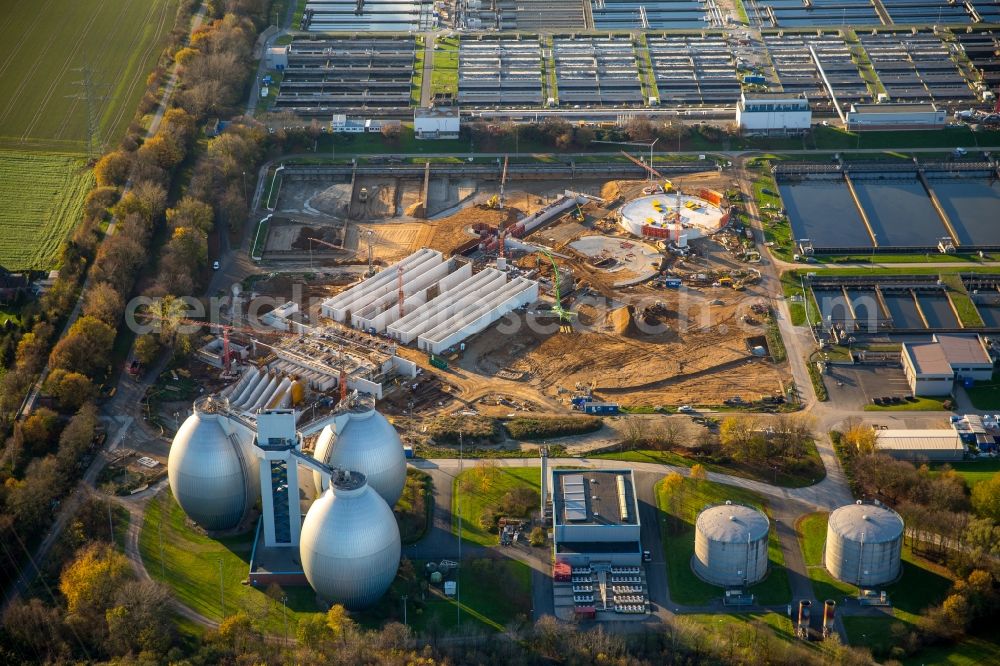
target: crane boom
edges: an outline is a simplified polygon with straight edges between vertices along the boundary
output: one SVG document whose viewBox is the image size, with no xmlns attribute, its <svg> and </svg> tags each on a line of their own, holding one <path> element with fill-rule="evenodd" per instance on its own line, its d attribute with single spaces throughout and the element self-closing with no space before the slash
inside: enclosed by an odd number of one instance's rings
<svg viewBox="0 0 1000 666">
<path fill-rule="evenodd" d="M 503 165 L 499 188 L 498 205 L 498 209 L 502 210 L 504 206 L 504 188 L 507 177 L 509 156 L 505 155 Z"/>
<path fill-rule="evenodd" d="M 551 253 L 539 247 L 537 251 L 547 257 L 553 266 L 554 276 L 554 290 L 555 302 L 552 309 L 558 316 L 561 322 L 567 322 L 577 314 L 564 309 L 561 302 L 560 283 L 558 267 Z"/>
<path fill-rule="evenodd" d="M 650 165 L 647 164 L 641 160 L 635 158 L 625 151 L 621 151 L 621 154 L 625 156 L 628 160 L 641 167 L 651 174 L 659 179 L 663 179 L 663 175 Z"/>
<path fill-rule="evenodd" d="M 329 242 L 321 239 L 311 237 L 307 239 L 311 242 L 315 242 L 329 247 L 333 249 L 339 250 L 343 250 L 344 248 L 335 244 Z"/>
</svg>

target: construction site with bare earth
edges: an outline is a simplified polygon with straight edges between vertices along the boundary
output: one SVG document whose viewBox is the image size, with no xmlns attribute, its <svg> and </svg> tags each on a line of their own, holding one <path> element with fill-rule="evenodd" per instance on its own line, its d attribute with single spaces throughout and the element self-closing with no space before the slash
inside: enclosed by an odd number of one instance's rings
<svg viewBox="0 0 1000 666">
<path fill-rule="evenodd" d="M 761 258 L 739 220 L 741 194 L 733 176 L 695 163 L 655 177 L 638 167 L 614 170 L 628 179 L 609 180 L 570 164 L 540 169 L 503 164 L 485 168 L 481 165 L 403 165 L 361 170 L 347 166 L 284 166 L 263 185 L 266 221 L 258 232 L 259 268 L 282 275 L 306 274 L 309 295 L 352 302 L 352 294 L 375 289 L 380 298 L 359 301 L 333 318 L 328 306 L 302 296 L 297 315 L 310 325 L 332 325 L 398 340 L 397 354 L 442 377 L 441 410 L 452 411 L 450 396 L 468 405 L 516 396 L 529 409 L 549 411 L 583 393 L 590 401 L 637 409 L 683 405 L 780 404 L 791 390 L 782 345 L 770 317 L 773 308 L 756 267 Z M 438 274 L 467 272 L 471 302 L 484 303 L 486 296 L 476 297 L 474 281 L 490 284 L 486 273 L 504 276 L 489 290 L 521 280 L 538 284 L 526 297 L 454 337 L 444 346 L 415 337 L 401 337 L 393 322 L 412 320 L 438 301 L 444 304 L 435 324 L 470 315 L 444 299 L 452 282 L 436 283 L 411 265 L 427 250 L 434 251 Z M 255 293 L 282 298 L 281 276 L 254 284 Z"/>
</svg>

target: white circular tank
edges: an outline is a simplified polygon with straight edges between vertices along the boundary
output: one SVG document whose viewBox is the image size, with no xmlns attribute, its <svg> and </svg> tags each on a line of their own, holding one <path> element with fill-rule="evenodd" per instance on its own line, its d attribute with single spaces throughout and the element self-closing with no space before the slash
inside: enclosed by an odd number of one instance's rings
<svg viewBox="0 0 1000 666">
<path fill-rule="evenodd" d="M 333 478 L 329 487 L 310 507 L 303 523 L 300 541 L 300 555 L 304 572 L 310 584 L 317 594 L 328 601 L 352 609 L 362 608 L 375 602 L 383 596 L 395 577 L 401 556 L 400 534 L 393 512 L 383 498 L 368 485 L 363 474 L 351 472 Z"/>
<path fill-rule="evenodd" d="M 686 236 L 685 241 L 716 233 L 729 222 L 729 214 L 718 203 L 714 203 L 704 197 L 718 201 L 720 194 L 705 190 L 700 190 L 695 194 L 702 195 L 671 193 L 640 197 L 629 202 L 621 207 L 618 213 L 619 224 L 623 229 L 636 236 L 662 239 L 679 242 L 681 236 Z"/>
<path fill-rule="evenodd" d="M 193 412 L 180 427 L 171 444 L 167 464 L 169 485 L 178 503 L 189 517 L 203 528 L 212 531 L 231 529 L 238 525 L 249 505 L 248 482 L 237 446 L 230 440 L 229 433 L 240 431 L 219 412 L 221 405 L 212 399 L 203 399 L 195 403 Z M 250 486 L 256 478 L 250 478 Z M 247 469 L 252 476 L 253 470 Z"/>
<path fill-rule="evenodd" d="M 692 561 L 692 567 L 698 576 L 708 582 L 722 586 L 737 586 L 752 585 L 763 579 L 766 574 L 768 565 L 768 548 L 769 520 L 764 514 L 755 508 L 728 502 L 703 510 L 696 520 L 695 551 Z"/>
<path fill-rule="evenodd" d="M 899 514 L 880 504 L 859 503 L 846 505 L 835 510 L 829 516 L 825 550 L 825 565 L 830 574 L 839 580 L 863 588 L 868 588 L 892 582 L 900 576 L 904 523 Z"/>
<path fill-rule="evenodd" d="M 336 423 L 323 429 L 317 440 L 314 451 L 314 458 L 334 468 L 359 472 L 365 476 L 369 485 L 393 508 L 402 492 L 406 476 L 406 462 L 402 443 L 398 433 L 383 415 L 375 410 L 371 402 L 361 401 L 357 407 L 345 412 L 337 418 Z M 322 492 L 321 475 L 314 471 L 314 478 L 317 494 Z"/>
</svg>

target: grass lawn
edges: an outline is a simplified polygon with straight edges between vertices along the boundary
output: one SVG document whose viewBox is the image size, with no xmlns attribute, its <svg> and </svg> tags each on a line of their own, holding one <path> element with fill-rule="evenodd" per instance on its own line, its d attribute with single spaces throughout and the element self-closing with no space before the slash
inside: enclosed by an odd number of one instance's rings
<svg viewBox="0 0 1000 666">
<path fill-rule="evenodd" d="M 767 626 L 781 641 L 801 643 L 795 636 L 792 621 L 786 615 L 774 612 L 753 612 L 749 613 L 684 614 L 677 617 L 678 622 L 694 624 L 715 634 L 721 638 L 741 640 L 740 632 L 750 629 L 752 624 L 762 624 Z"/>
<path fill-rule="evenodd" d="M 1000 663 L 1000 644 L 979 636 L 972 636 L 955 645 L 929 647 L 901 660 L 903 664 L 909 666 L 975 666 Z M 886 654 L 894 646 L 891 639 L 891 627 L 900 620 L 887 615 L 877 616 L 846 616 L 842 617 L 851 645 L 869 647 L 875 655 Z"/>
<path fill-rule="evenodd" d="M 413 72 L 411 80 L 411 104 L 418 107 L 421 101 L 421 96 L 423 81 L 423 73 L 425 52 L 423 48 L 418 47 L 415 52 L 415 57 L 413 67 Z"/>
<path fill-rule="evenodd" d="M 410 624 L 417 632 L 427 632 L 431 625 L 444 629 L 466 626 L 472 621 L 492 631 L 502 631 L 509 622 L 530 617 L 531 603 L 531 568 L 518 560 L 496 560 L 488 564 L 481 561 L 466 561 L 459 571 L 459 586 L 461 590 L 461 613 L 459 618 L 456 610 L 457 600 L 446 597 L 433 587 L 422 613 L 409 615 Z M 485 584 L 495 577 L 494 584 Z M 503 594 L 496 593 L 502 585 Z"/>
<path fill-rule="evenodd" d="M 913 553 L 909 547 L 904 545 L 902 557 L 902 576 L 897 582 L 884 587 L 893 605 L 893 612 L 896 620 L 913 623 L 924 609 L 943 600 L 952 584 L 949 572 Z M 805 515 L 795 524 L 800 546 L 807 566 L 807 572 L 818 600 L 831 599 L 840 602 L 843 597 L 857 595 L 857 587 L 837 580 L 830 575 L 822 564 L 823 551 L 825 546 L 827 513 L 822 512 Z"/>
<path fill-rule="evenodd" d="M 269 232 L 269 221 L 265 218 L 259 222 L 255 233 L 250 255 L 252 259 L 260 259 L 264 250 Z"/>
<path fill-rule="evenodd" d="M 85 152 L 87 138 L 88 114 L 81 67 L 89 67 L 98 129 L 97 144 L 115 143 L 124 133 L 146 88 L 146 78 L 159 56 L 163 44 L 174 25 L 178 0 L 148 0 L 144 2 L 121 0 L 79 0 L 75 2 L 41 3 L 4 3 L 4 34 L 8 36 L 0 47 L 0 86 L 5 92 L 0 108 L 0 146 L 22 150 Z"/>
<path fill-rule="evenodd" d="M 807 287 L 803 292 L 797 271 L 786 271 L 781 276 L 782 289 L 789 308 L 791 323 L 796 326 L 807 325 L 806 307 L 809 308 L 808 322 L 818 322 L 820 318 L 819 309 L 812 290 Z M 794 297 L 799 299 L 793 302 Z"/>
<path fill-rule="evenodd" d="M 964 389 L 969 397 L 972 403 L 977 409 L 988 410 L 996 410 L 1000 409 L 1000 375 L 994 374 L 993 378 L 989 381 L 978 382 L 971 388 Z"/>
<path fill-rule="evenodd" d="M 607 451 L 587 456 L 593 458 L 617 460 L 628 462 L 642 462 L 687 467 L 701 463 L 707 470 L 765 482 L 782 487 L 796 488 L 809 486 L 821 480 L 825 475 L 825 469 L 813 443 L 808 446 L 808 457 L 811 463 L 810 467 L 806 472 L 790 473 L 780 470 L 775 474 L 771 468 L 756 468 L 734 463 L 725 465 L 706 461 L 695 457 L 688 457 L 673 451 L 640 449 L 627 451 Z"/>
<path fill-rule="evenodd" d="M 973 132 L 967 127 L 953 128 L 944 128 L 931 132 L 907 130 L 869 132 L 849 132 L 840 128 L 819 126 L 814 128 L 812 140 L 817 150 L 918 148 L 946 148 L 965 147 L 973 151 L 977 145 L 992 146 L 1000 143 L 1000 132 L 993 131 Z"/>
<path fill-rule="evenodd" d="M 482 545 L 497 545 L 498 536 L 480 527 L 479 517 L 487 507 L 495 506 L 504 494 L 517 487 L 527 487 L 540 492 L 540 467 L 522 468 L 510 468 L 496 467 L 494 477 L 488 480 L 486 489 L 479 487 L 469 492 L 462 488 L 463 478 L 469 478 L 477 473 L 472 464 L 467 469 L 455 478 L 453 491 L 452 510 L 453 532 L 462 536 L 465 540 Z M 459 513 L 462 517 L 459 524 Z"/>
<path fill-rule="evenodd" d="M 959 274 L 942 275 L 942 281 L 946 286 L 948 295 L 963 327 L 974 327 L 983 326 L 983 321 L 964 284 Z"/>
<path fill-rule="evenodd" d="M 717 504 L 729 500 L 755 506 L 768 512 L 767 502 L 757 494 L 749 491 L 708 481 L 697 481 L 684 478 L 676 499 L 669 494 L 662 481 L 656 487 L 657 503 L 661 513 L 661 533 L 663 537 L 670 596 L 672 602 L 683 605 L 700 605 L 722 596 L 723 589 L 700 580 L 692 573 L 690 563 L 694 550 L 695 521 L 699 512 L 708 504 Z M 768 546 L 770 570 L 765 580 L 750 588 L 758 603 L 766 605 L 786 603 L 790 600 L 791 592 L 776 531 L 771 529 Z"/>
<path fill-rule="evenodd" d="M 841 263 L 881 264 L 904 263 L 946 263 L 979 262 L 980 260 L 977 255 L 969 254 L 952 254 L 930 253 L 909 254 L 877 253 L 874 257 L 870 254 L 856 255 L 813 255 L 821 263 L 834 265 Z"/>
<path fill-rule="evenodd" d="M 254 533 L 219 539 L 213 539 L 198 532 L 190 526 L 183 511 L 170 494 L 166 493 L 149 502 L 140 537 L 140 553 L 151 577 L 166 584 L 180 602 L 207 617 L 216 620 L 243 610 L 247 611 L 264 631 L 276 635 L 283 634 L 282 604 L 266 595 L 264 591 L 242 583 L 247 577 Z M 294 635 L 298 620 L 318 611 L 313 591 L 307 586 L 288 586 L 281 590 L 287 597 L 289 634 Z M 221 565 L 222 588 L 220 597 L 220 561 Z M 162 533 L 162 562 L 160 546 L 161 529 Z"/>
<path fill-rule="evenodd" d="M 431 82 L 431 97 L 439 93 L 451 93 L 457 97 L 458 92 L 459 46 L 459 37 L 443 37 L 436 40 L 433 55 Z"/>
<path fill-rule="evenodd" d="M 942 402 L 951 398 L 925 397 L 916 396 L 916 402 L 904 401 L 900 404 L 892 405 L 886 405 L 866 404 L 863 411 L 947 411 Z"/>
<path fill-rule="evenodd" d="M 0 211 L 0 265 L 11 271 L 30 269 L 47 270 L 54 268 L 61 245 L 80 221 L 83 203 L 93 179 L 84 159 L 74 155 L 0 150 L 0 198 L 5 202 Z"/>
<path fill-rule="evenodd" d="M 995 474 L 1000 471 L 1000 459 L 996 458 L 980 460 L 946 463 L 961 476 L 965 479 L 966 483 L 971 487 L 977 483 L 988 480 Z M 943 464 L 932 465 L 932 470 L 938 471 L 945 465 Z"/>
</svg>

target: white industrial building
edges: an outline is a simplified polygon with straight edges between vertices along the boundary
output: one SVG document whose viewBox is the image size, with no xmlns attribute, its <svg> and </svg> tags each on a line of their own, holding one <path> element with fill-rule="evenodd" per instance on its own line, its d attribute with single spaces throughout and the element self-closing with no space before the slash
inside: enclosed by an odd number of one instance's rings
<svg viewBox="0 0 1000 666">
<path fill-rule="evenodd" d="M 433 354 L 438 354 L 481 331 L 507 314 L 538 299 L 538 283 L 520 276 L 509 279 L 507 274 L 491 267 L 474 274 L 470 263 L 455 258 L 445 259 L 440 252 L 425 248 L 321 304 L 321 315 L 372 333 L 385 333 L 405 344 L 416 343 L 419 348 Z"/>
<path fill-rule="evenodd" d="M 419 107 L 414 110 L 414 131 L 416 139 L 439 139 L 458 138 L 460 130 L 460 114 L 458 105 L 445 105 L 441 106 Z"/>
<path fill-rule="evenodd" d="M 986 381 L 992 378 L 993 362 L 981 338 L 977 335 L 935 334 L 929 342 L 903 343 L 902 348 L 902 363 L 905 375 L 914 395 L 931 396 L 950 395 L 956 380 Z"/>
<path fill-rule="evenodd" d="M 947 112 L 932 103 L 887 103 L 875 104 L 853 103 L 847 114 L 847 129 L 852 130 L 932 129 L 943 127 L 947 124 Z"/>
<path fill-rule="evenodd" d="M 556 561 L 566 563 L 573 567 L 602 565 L 623 566 L 640 566 L 642 561 L 641 528 L 632 470 L 605 470 L 553 469 L 552 476 L 553 537 Z"/>
<path fill-rule="evenodd" d="M 876 450 L 897 459 L 915 461 L 923 460 L 938 461 L 955 461 L 962 460 L 967 449 L 959 433 L 952 429 L 920 429 L 916 430 L 890 429 L 877 431 Z"/>
<path fill-rule="evenodd" d="M 330 128 L 331 132 L 336 133 L 364 133 L 366 129 L 366 121 L 362 119 L 352 118 L 347 117 L 346 114 L 334 114 L 331 119 Z"/>
<path fill-rule="evenodd" d="M 812 113 L 808 99 L 804 93 L 751 93 L 743 91 L 737 106 L 736 121 L 741 130 L 748 133 L 799 133 L 809 129 L 812 122 Z"/>
</svg>

